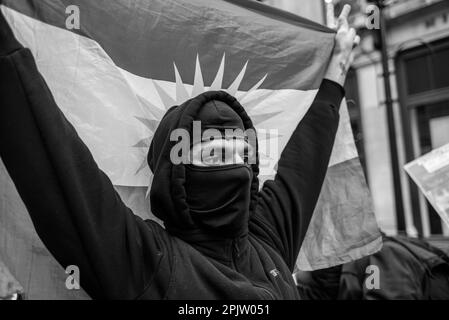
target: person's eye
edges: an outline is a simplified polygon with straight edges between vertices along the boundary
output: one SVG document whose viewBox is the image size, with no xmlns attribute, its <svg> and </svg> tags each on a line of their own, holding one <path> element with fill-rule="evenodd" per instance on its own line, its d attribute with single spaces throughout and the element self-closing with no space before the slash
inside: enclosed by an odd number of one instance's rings
<svg viewBox="0 0 449 320">
<path fill-rule="evenodd" d="M 213 156 L 211 157 L 207 157 L 203 160 L 204 164 L 209 165 L 216 165 L 221 163 L 221 159 L 217 158 L 219 157 Z"/>
<path fill-rule="evenodd" d="M 210 150 L 212 151 L 204 152 L 203 153 L 202 160 L 203 164 L 208 165 L 219 165 L 223 162 L 222 157 L 219 153 L 215 153 L 214 150 Z"/>
</svg>

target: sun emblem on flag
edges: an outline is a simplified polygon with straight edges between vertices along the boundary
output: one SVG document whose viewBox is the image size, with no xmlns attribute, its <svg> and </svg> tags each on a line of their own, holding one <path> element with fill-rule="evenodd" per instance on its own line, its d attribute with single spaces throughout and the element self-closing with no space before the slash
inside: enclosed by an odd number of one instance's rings
<svg viewBox="0 0 449 320">
<path fill-rule="evenodd" d="M 223 88 L 223 78 L 225 67 L 225 54 L 223 54 L 218 70 L 213 81 L 209 87 L 205 86 L 198 54 L 196 60 L 193 86 L 186 85 L 183 81 L 175 63 L 173 63 L 176 83 L 175 98 L 156 81 L 152 81 L 158 96 L 162 102 L 163 108 L 157 106 L 139 95 L 137 96 L 141 103 L 146 107 L 153 118 L 136 116 L 135 118 L 141 122 L 150 131 L 148 136 L 138 141 L 133 147 L 148 149 L 150 145 L 153 135 L 159 123 L 167 110 L 171 107 L 176 105 L 180 105 L 189 99 L 207 91 L 222 90 L 237 98 L 250 117 L 256 129 L 259 124 L 281 113 L 282 110 L 270 112 L 266 112 L 266 110 L 258 110 L 257 108 L 261 103 L 272 95 L 275 91 L 269 90 L 259 94 L 255 94 L 267 77 L 267 73 L 247 91 L 239 91 L 240 85 L 245 75 L 248 64 L 248 60 L 244 65 L 229 87 Z M 261 136 L 258 129 L 258 140 L 274 139 L 282 136 L 271 132 L 265 132 Z M 148 165 L 145 157 L 136 172 L 136 175 Z M 276 160 L 262 153 L 258 156 Z"/>
</svg>

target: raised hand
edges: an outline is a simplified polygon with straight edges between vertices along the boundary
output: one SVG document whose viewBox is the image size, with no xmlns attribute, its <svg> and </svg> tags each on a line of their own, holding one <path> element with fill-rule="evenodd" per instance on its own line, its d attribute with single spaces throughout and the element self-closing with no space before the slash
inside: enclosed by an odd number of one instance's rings
<svg viewBox="0 0 449 320">
<path fill-rule="evenodd" d="M 356 33 L 355 29 L 349 27 L 348 16 L 351 10 L 351 6 L 346 4 L 337 20 L 335 27 L 337 31 L 335 38 L 335 45 L 333 50 L 332 57 L 325 75 L 324 78 L 331 80 L 338 83 L 343 87 L 347 73 L 354 59 L 354 49 L 360 42 L 360 38 Z"/>
</svg>

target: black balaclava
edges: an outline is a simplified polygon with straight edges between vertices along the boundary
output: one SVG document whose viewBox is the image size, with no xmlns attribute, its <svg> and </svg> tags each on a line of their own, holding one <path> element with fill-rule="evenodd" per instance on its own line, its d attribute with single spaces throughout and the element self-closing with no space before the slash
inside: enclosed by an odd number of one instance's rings
<svg viewBox="0 0 449 320">
<path fill-rule="evenodd" d="M 240 164 L 210 167 L 200 167 L 182 163 L 174 163 L 170 157 L 171 152 L 180 140 L 172 141 L 171 134 L 176 130 L 185 130 L 191 134 L 194 130 L 194 120 L 201 120 L 201 127 L 203 131 L 211 128 L 220 130 L 231 129 L 255 130 L 251 120 L 241 105 L 234 97 L 223 91 L 210 91 L 199 95 L 178 106 L 174 106 L 167 111 L 154 134 L 148 155 L 148 163 L 154 175 L 152 181 L 150 194 L 151 212 L 164 222 L 165 227 L 168 232 L 197 247 L 211 243 L 209 252 L 219 251 L 221 247 L 227 248 L 228 240 L 236 240 L 243 245 L 245 237 L 248 233 L 249 218 L 257 204 L 259 184 L 257 177 L 259 173 L 257 151 L 257 143 L 252 147 L 256 156 L 255 163 L 248 165 Z M 193 133 L 190 143 L 193 145 L 195 138 Z M 220 242 L 218 247 L 211 244 Z"/>
<path fill-rule="evenodd" d="M 242 223 L 248 221 L 250 200 L 250 193 L 252 177 L 252 169 L 246 164 L 232 164 L 221 166 L 204 166 L 186 165 L 186 179 L 185 186 L 188 204 L 193 220 L 206 231 L 225 235 L 230 234 L 234 235 L 243 232 Z M 238 114 L 224 102 L 213 100 L 204 105 L 196 117 L 195 121 L 201 121 L 201 129 L 217 129 L 224 134 L 225 129 L 245 129 L 242 120 Z"/>
</svg>

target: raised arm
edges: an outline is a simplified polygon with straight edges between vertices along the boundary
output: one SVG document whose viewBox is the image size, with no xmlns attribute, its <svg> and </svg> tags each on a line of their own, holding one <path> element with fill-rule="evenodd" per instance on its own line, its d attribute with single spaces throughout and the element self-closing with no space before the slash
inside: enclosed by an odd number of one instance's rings
<svg viewBox="0 0 449 320">
<path fill-rule="evenodd" d="M 281 155 L 278 165 L 277 174 L 274 179 L 265 183 L 260 193 L 260 201 L 252 222 L 253 230 L 260 237 L 269 241 L 277 248 L 293 271 L 294 264 L 309 225 L 327 170 L 339 122 L 339 108 L 344 95 L 343 87 L 347 71 L 352 61 L 352 51 L 354 46 L 359 40 L 354 29 L 348 29 L 347 16 L 351 7 L 346 5 L 339 19 L 334 51 L 324 79 L 310 108 L 293 133 Z"/>
<path fill-rule="evenodd" d="M 48 87 L 38 71 L 30 51 L 24 48 L 17 42 L 0 11 L 0 155 L 18 191 L 28 210 L 37 232 L 49 250 L 64 268 L 70 265 L 77 265 L 80 271 L 80 284 L 92 298 L 134 298 L 144 290 L 154 272 L 161 255 L 152 227 L 137 217 L 124 205 L 107 176 L 98 168 L 91 154 L 57 106 Z"/>
</svg>

